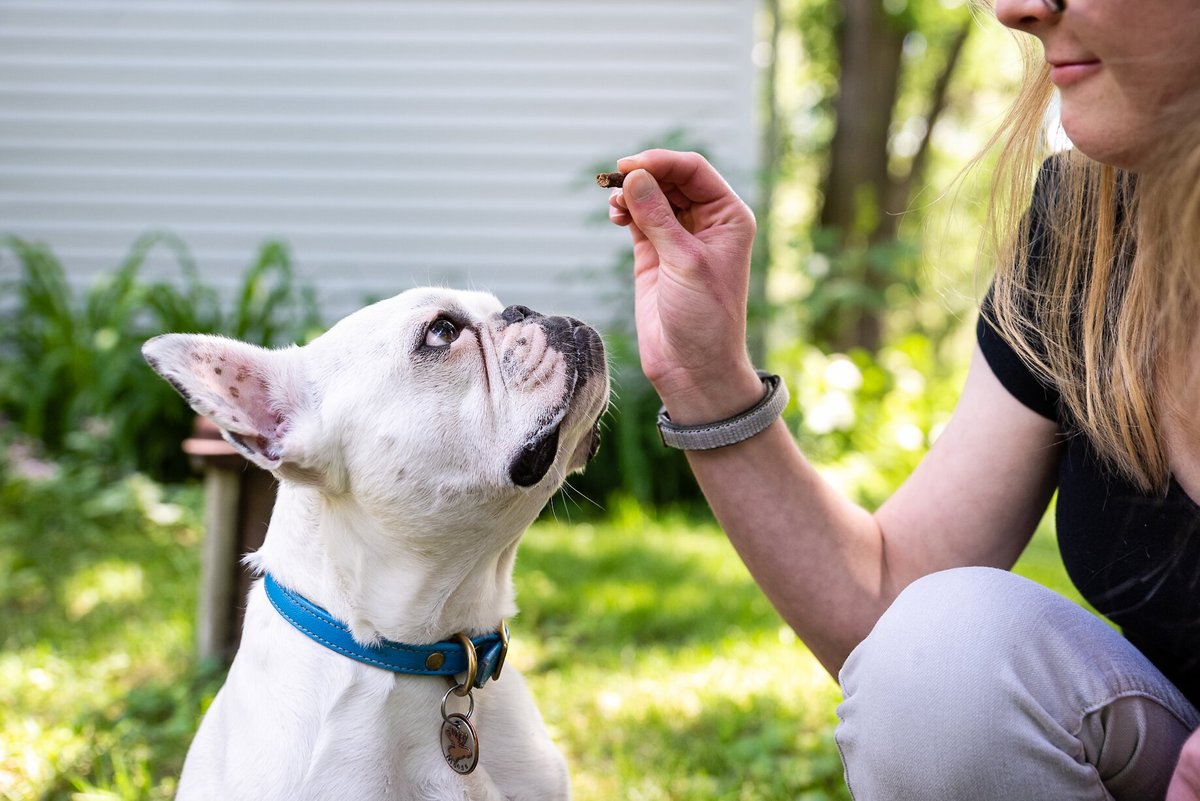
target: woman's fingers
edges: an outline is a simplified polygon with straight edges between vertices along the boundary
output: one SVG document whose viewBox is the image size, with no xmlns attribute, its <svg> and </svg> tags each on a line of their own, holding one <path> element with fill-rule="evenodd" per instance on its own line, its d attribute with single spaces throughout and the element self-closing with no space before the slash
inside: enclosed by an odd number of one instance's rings
<svg viewBox="0 0 1200 801">
<path fill-rule="evenodd" d="M 724 179 L 704 157 L 696 153 L 685 153 L 655 149 L 617 160 L 618 169 L 627 175 L 638 169 L 644 169 L 653 175 L 667 196 L 677 208 L 686 209 L 693 203 L 707 203 L 735 195 Z"/>
<path fill-rule="evenodd" d="M 696 249 L 694 239 L 676 217 L 676 211 L 660 187 L 654 176 L 642 169 L 636 169 L 626 175 L 621 199 L 631 220 L 657 250 L 662 261 L 673 262 L 688 262 Z"/>
</svg>

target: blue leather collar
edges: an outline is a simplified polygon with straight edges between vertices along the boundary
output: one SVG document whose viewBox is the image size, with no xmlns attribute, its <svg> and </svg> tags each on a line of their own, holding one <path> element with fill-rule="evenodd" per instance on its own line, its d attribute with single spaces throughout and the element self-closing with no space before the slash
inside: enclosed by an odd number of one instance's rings
<svg viewBox="0 0 1200 801">
<path fill-rule="evenodd" d="M 468 672 L 468 657 L 463 642 L 454 640 L 422 645 L 411 645 L 385 640 L 375 646 L 365 646 L 354 640 L 347 626 L 330 615 L 327 611 L 291 590 L 280 586 L 270 574 L 264 574 L 264 585 L 268 599 L 285 620 L 305 635 L 329 649 L 355 660 L 398 673 L 434 676 L 453 676 Z M 507 627 L 501 622 L 499 632 L 472 638 L 478 664 L 474 687 L 482 688 L 489 679 L 498 679 L 507 654 L 508 640 Z"/>
</svg>

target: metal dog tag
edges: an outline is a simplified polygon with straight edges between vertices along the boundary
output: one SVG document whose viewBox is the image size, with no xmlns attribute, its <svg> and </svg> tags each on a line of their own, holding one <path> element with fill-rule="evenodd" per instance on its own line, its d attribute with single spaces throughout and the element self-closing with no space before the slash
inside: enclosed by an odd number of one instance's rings
<svg viewBox="0 0 1200 801">
<path fill-rule="evenodd" d="M 464 775 L 471 773 L 477 767 L 479 756 L 479 746 L 477 733 L 465 715 L 454 713 L 444 717 L 440 737 L 442 752 L 447 763 L 457 773 Z"/>
</svg>

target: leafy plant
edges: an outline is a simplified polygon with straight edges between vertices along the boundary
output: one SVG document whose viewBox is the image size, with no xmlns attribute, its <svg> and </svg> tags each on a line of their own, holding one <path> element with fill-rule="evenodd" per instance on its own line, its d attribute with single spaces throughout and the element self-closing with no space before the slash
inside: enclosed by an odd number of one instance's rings
<svg viewBox="0 0 1200 801">
<path fill-rule="evenodd" d="M 310 338 L 320 327 L 314 291 L 298 285 L 286 246 L 276 242 L 267 242 L 245 274 L 235 304 L 225 313 L 216 290 L 202 282 L 196 265 L 183 242 L 168 234 L 150 234 L 137 239 L 123 263 L 77 298 L 60 263 L 48 246 L 12 237 L 0 239 L 0 258 L 9 253 L 18 265 L 15 279 L 0 285 L 0 412 L 28 436 L 41 442 L 54 454 L 66 449 L 71 433 L 88 430 L 98 446 L 96 456 L 108 462 L 170 478 L 184 475 L 187 467 L 178 446 L 190 430 L 192 416 L 167 384 L 154 378 L 140 356 L 140 345 L 148 338 L 167 331 L 221 333 L 265 345 Z M 149 256 L 156 248 L 168 251 L 182 273 L 178 285 L 164 281 L 145 282 L 140 275 Z"/>
<path fill-rule="evenodd" d="M 957 359 L 945 358 L 946 352 L 955 352 L 956 344 L 914 332 L 897 338 L 873 354 L 859 348 L 847 354 L 827 353 L 815 346 L 796 341 L 774 351 L 772 367 L 784 376 L 793 393 L 785 417 L 802 450 L 824 475 L 855 500 L 871 508 L 883 502 L 915 468 L 947 422 L 964 377 L 964 367 Z"/>
</svg>

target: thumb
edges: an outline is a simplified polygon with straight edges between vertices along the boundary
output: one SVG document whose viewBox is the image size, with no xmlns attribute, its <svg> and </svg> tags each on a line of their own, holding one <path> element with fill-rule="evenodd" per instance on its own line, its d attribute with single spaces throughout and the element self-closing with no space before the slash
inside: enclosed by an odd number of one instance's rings
<svg viewBox="0 0 1200 801">
<path fill-rule="evenodd" d="M 678 254 L 688 246 L 693 237 L 676 218 L 673 208 L 653 176 L 644 169 L 638 169 L 628 174 L 624 179 L 623 196 L 630 215 L 634 223 L 659 253 L 660 258 Z"/>
</svg>

